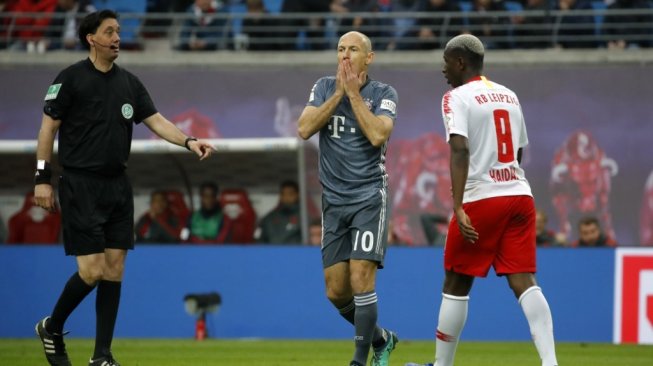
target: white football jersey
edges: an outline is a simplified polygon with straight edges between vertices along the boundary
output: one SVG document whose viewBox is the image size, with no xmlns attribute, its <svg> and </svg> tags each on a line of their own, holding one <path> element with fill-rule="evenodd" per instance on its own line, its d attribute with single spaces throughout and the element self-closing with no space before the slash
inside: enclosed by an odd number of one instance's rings
<svg viewBox="0 0 653 366">
<path fill-rule="evenodd" d="M 470 151 L 470 165 L 463 199 L 464 203 L 492 197 L 520 195 L 532 195 L 530 186 L 517 160 L 518 150 L 529 144 L 522 111 L 516 94 L 505 86 L 492 82 L 482 76 L 477 77 L 445 94 L 442 101 L 442 113 L 448 142 L 451 134 L 455 134 L 467 137 Z"/>
</svg>

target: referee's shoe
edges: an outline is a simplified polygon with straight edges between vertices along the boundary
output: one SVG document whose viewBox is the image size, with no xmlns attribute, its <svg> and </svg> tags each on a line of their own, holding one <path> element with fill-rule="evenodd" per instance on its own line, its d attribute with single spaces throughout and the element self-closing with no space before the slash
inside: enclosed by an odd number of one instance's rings
<svg viewBox="0 0 653 366">
<path fill-rule="evenodd" d="M 89 366 L 120 366 L 120 364 L 115 360 L 111 354 L 107 355 L 109 356 L 102 357 L 94 360 L 92 358 L 89 362 Z"/>
<path fill-rule="evenodd" d="M 63 335 L 59 334 L 50 334 L 46 329 L 46 324 L 50 317 L 47 317 L 37 323 L 35 327 L 35 330 L 42 343 L 47 360 L 51 366 L 72 366 L 70 360 L 66 351 L 63 339 Z"/>
</svg>

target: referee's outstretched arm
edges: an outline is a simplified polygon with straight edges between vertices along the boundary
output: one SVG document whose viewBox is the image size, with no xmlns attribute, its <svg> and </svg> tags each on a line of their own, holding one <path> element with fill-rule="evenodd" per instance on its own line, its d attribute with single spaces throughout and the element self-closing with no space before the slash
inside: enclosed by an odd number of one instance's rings
<svg viewBox="0 0 653 366">
<path fill-rule="evenodd" d="M 185 147 L 191 151 L 195 152 L 199 157 L 201 161 L 209 157 L 216 150 L 211 144 L 206 141 L 187 136 L 171 122 L 159 113 L 156 113 L 151 116 L 143 120 L 143 121 L 152 132 L 169 142 L 177 145 Z"/>
</svg>

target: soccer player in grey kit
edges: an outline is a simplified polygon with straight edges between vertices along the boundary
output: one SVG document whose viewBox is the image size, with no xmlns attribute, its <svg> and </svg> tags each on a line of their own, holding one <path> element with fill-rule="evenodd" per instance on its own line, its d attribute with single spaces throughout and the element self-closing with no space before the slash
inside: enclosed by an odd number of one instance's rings
<svg viewBox="0 0 653 366">
<path fill-rule="evenodd" d="M 312 88 L 308 103 L 298 121 L 298 133 L 304 140 L 319 132 L 320 155 L 319 159 L 320 179 L 323 188 L 322 203 L 322 254 L 327 296 L 343 317 L 355 326 L 355 353 L 350 365 L 366 366 L 370 345 L 374 350 L 372 366 L 387 366 L 390 354 L 398 341 L 396 334 L 377 325 L 377 299 L 375 284 L 377 268 L 382 268 L 387 242 L 388 209 L 387 176 L 384 165 L 386 148 L 396 117 L 397 93 L 393 87 L 368 77 L 368 68 L 375 58 L 369 38 L 360 32 L 349 32 L 340 38 L 337 50 L 338 67 L 336 75 L 319 79 Z"/>
</svg>

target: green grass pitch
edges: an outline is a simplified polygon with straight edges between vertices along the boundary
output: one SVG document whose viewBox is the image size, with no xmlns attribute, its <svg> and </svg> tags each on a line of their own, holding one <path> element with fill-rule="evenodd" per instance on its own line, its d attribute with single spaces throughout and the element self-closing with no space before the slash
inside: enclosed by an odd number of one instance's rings
<svg viewBox="0 0 653 366">
<path fill-rule="evenodd" d="M 347 366 L 352 354 L 352 341 L 265 340 L 224 340 L 214 339 L 202 341 L 185 340 L 133 339 L 116 339 L 113 346 L 114 356 L 124 366 L 235 366 L 248 365 L 281 366 Z M 559 366 L 653 366 L 653 346 L 643 346 L 600 344 L 558 343 L 557 348 Z M 536 366 L 540 364 L 534 346 L 528 342 L 475 342 L 467 341 L 459 345 L 455 366 Z M 0 339 L 0 366 L 34 366 L 47 365 L 38 339 Z M 435 343 L 423 341 L 401 341 L 391 358 L 390 366 L 402 366 L 408 362 L 432 362 Z M 68 339 L 67 344 L 68 351 L 74 366 L 87 365 L 94 343 L 87 339 Z"/>
</svg>

